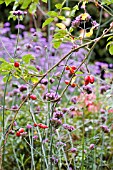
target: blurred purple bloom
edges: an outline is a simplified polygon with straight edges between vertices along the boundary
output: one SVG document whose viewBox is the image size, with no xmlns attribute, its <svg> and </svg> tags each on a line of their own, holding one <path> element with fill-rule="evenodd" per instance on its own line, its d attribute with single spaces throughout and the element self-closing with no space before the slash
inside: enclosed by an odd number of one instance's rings
<svg viewBox="0 0 113 170">
<path fill-rule="evenodd" d="M 64 129 L 66 129 L 71 132 L 71 131 L 75 130 L 74 126 L 68 125 L 69 124 L 64 124 L 62 125 Z"/>
<path fill-rule="evenodd" d="M 15 26 L 15 29 L 20 29 L 24 30 L 25 28 L 25 26 L 21 24 L 19 24 Z"/>
<path fill-rule="evenodd" d="M 27 124 L 26 128 L 29 129 L 33 128 L 32 127 L 32 125 L 28 124 Z"/>
</svg>

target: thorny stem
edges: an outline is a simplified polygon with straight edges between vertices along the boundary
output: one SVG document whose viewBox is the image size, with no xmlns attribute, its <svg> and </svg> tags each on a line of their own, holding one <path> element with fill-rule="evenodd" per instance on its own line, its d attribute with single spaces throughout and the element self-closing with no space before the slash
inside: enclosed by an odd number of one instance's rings
<svg viewBox="0 0 113 170">
<path fill-rule="evenodd" d="M 11 128 L 12 130 L 13 124 L 19 111 L 24 104 L 27 99 L 29 99 L 30 94 L 32 93 L 41 81 L 44 77 L 45 78 L 48 73 L 49 73 L 56 67 L 71 54 L 74 52 L 75 52 L 81 48 L 82 48 L 91 44 L 94 42 L 94 43 L 91 49 L 88 54 L 90 54 L 91 50 L 93 49 L 97 42 L 101 40 L 103 38 L 108 36 L 109 35 L 105 35 L 112 29 L 111 25 L 101 36 L 93 40 L 91 40 L 91 41 L 84 44 L 76 48 L 74 48 L 71 50 L 63 57 L 54 65 L 48 70 L 47 71 L 39 80 L 34 86 L 31 91 L 27 96 L 21 103 L 19 107 L 14 116 L 9 128 L 8 132 L 7 132 L 5 137 L 5 141 L 4 145 L 6 142 L 8 137 L 8 133 L 9 135 Z M 86 60 L 88 57 L 88 55 L 87 55 L 79 66 L 76 70 L 77 71 L 82 65 Z M 61 95 L 62 96 L 65 92 L 67 89 L 69 85 L 67 85 L 65 89 L 63 91 Z M 71 80 L 70 81 L 71 83 Z"/>
</svg>

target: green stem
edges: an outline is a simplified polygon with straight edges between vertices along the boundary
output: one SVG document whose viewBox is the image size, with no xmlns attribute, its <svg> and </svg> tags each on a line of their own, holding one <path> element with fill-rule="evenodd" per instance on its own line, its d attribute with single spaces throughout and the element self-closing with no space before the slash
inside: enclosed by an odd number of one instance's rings
<svg viewBox="0 0 113 170">
<path fill-rule="evenodd" d="M 64 156 L 65 162 L 66 160 L 67 170 L 71 169 L 69 167 L 69 165 L 65 151 L 63 147 L 62 146 L 62 151 Z M 58 129 L 56 130 L 58 137 L 58 138 L 61 143 L 61 139 L 59 134 L 59 130 Z"/>
<path fill-rule="evenodd" d="M 3 142 L 5 142 L 4 136 L 5 134 L 5 99 L 7 88 L 8 83 L 10 76 L 10 72 L 7 76 L 7 78 L 4 91 L 3 102 L 3 112 L 2 116 L 3 126 Z M 4 168 L 4 160 L 5 150 L 5 146 L 3 143 L 3 148 L 2 161 L 2 165 Z"/>
<path fill-rule="evenodd" d="M 37 129 L 37 133 L 38 131 L 39 138 L 41 145 L 42 150 L 44 158 L 44 161 L 46 165 L 46 166 L 48 170 L 48 163 L 47 162 L 45 149 L 42 141 L 42 137 L 40 131 L 38 127 L 36 127 Z M 30 108 L 30 112 L 34 123 L 36 123 L 35 115 L 34 114 L 31 107 Z"/>
<path fill-rule="evenodd" d="M 84 118 L 84 112 L 83 110 L 82 121 L 83 126 L 82 131 L 82 166 L 81 170 L 84 170 L 84 151 L 85 145 L 84 147 L 85 143 L 85 138 L 84 137 L 85 133 L 85 129 Z"/>
<path fill-rule="evenodd" d="M 16 56 L 17 48 L 19 40 L 19 26 L 18 29 L 16 44 L 16 48 L 14 54 L 14 59 Z M 18 26 L 20 24 L 20 18 L 18 16 Z"/>
<path fill-rule="evenodd" d="M 12 143 L 13 152 L 15 157 L 15 158 L 18 168 L 18 170 L 21 170 L 21 168 L 19 164 L 19 163 L 15 150 L 14 146 L 15 146 L 13 142 Z"/>
</svg>

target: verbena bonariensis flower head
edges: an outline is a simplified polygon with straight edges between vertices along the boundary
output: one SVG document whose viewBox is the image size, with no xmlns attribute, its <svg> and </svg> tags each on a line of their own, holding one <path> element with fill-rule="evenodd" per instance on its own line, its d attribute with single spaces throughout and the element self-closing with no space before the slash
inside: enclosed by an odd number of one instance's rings
<svg viewBox="0 0 113 170">
<path fill-rule="evenodd" d="M 58 163 L 58 159 L 54 156 L 51 157 L 53 158 L 51 158 L 54 163 L 57 164 Z"/>
<path fill-rule="evenodd" d="M 75 153 L 77 152 L 77 148 L 72 148 L 71 147 L 70 152 Z"/>
<path fill-rule="evenodd" d="M 75 19 L 74 21 L 73 19 L 71 26 L 74 27 L 78 27 L 80 24 L 81 20 L 81 16 L 77 16 Z"/>
<path fill-rule="evenodd" d="M 95 147 L 94 143 L 93 145 L 92 143 L 89 147 L 90 150 L 93 150 Z"/>
<path fill-rule="evenodd" d="M 66 144 L 62 142 L 57 142 L 56 144 L 57 148 L 59 146 L 66 146 Z"/>
<path fill-rule="evenodd" d="M 104 133 L 109 133 L 110 131 L 108 127 L 109 126 L 103 125 L 99 126 L 101 127 Z"/>
<path fill-rule="evenodd" d="M 57 93 L 56 95 L 56 92 L 52 91 L 50 92 L 48 92 L 44 94 L 43 98 L 49 101 L 51 100 L 52 101 L 56 100 L 54 101 L 60 101 L 60 97 Z"/>
<path fill-rule="evenodd" d="M 78 97 L 74 96 L 71 98 L 71 102 L 74 104 L 78 103 L 77 102 L 77 98 Z"/>
<path fill-rule="evenodd" d="M 52 126 L 56 128 L 58 128 L 62 123 L 62 121 L 60 119 L 56 118 L 51 118 L 50 121 Z"/>
<path fill-rule="evenodd" d="M 58 118 L 59 119 L 64 117 L 62 116 L 64 116 L 62 111 L 57 111 L 53 113 L 54 117 L 54 118 Z"/>
<path fill-rule="evenodd" d="M 64 124 L 62 125 L 64 129 L 66 129 L 71 132 L 71 131 L 75 130 L 74 126 L 72 126 L 68 124 Z"/>
<path fill-rule="evenodd" d="M 27 124 L 26 128 L 29 129 L 33 128 L 32 127 L 32 125 L 28 124 Z"/>
</svg>

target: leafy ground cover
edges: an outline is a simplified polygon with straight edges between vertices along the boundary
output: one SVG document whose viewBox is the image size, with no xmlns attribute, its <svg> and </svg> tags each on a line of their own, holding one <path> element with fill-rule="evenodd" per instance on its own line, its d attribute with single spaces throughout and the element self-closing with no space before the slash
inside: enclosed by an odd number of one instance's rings
<svg viewBox="0 0 113 170">
<path fill-rule="evenodd" d="M 91 39 L 93 32 L 99 28 L 99 24 L 94 20 L 91 17 L 86 11 L 87 1 L 83 1 L 81 8 L 85 11 L 79 15 L 72 21 L 69 30 L 66 26 L 64 22 L 56 23 L 56 25 L 49 24 L 56 19 L 55 17 L 65 21 L 63 14 L 61 15 L 54 11 L 48 11 L 49 18 L 43 23 L 43 27 L 48 25 L 48 38 L 44 32 L 36 28 L 31 28 L 29 32 L 26 29 L 22 23 L 21 19 L 27 15 L 26 11 L 22 11 L 18 10 L 11 13 L 11 16 L 18 20 L 18 23 L 15 27 L 17 34 L 12 34 L 10 24 L 9 22 L 4 23 L 0 30 L 0 102 L 0 127 L 1 138 L 0 142 L 1 146 L 0 155 L 1 155 L 0 162 L 1 169 L 8 170 L 15 170 L 19 169 L 28 170 L 50 170 L 66 170 L 64 169 L 73 170 L 104 170 L 113 170 L 113 94 L 113 64 L 96 61 L 92 64 L 89 61 L 96 44 L 102 39 L 106 39 L 107 48 L 108 48 L 111 55 L 113 54 L 113 48 L 112 44 L 113 34 L 112 36 L 113 23 L 103 31 L 101 36 L 97 38 Z M 72 10 L 68 7 L 64 7 L 65 1 L 61 4 L 56 4 L 56 8 L 61 10 L 71 10 L 71 13 L 75 13 L 79 9 L 79 5 L 74 6 Z M 105 7 L 99 2 L 94 2 L 97 7 Z M 78 28 L 82 30 L 77 32 L 77 37 L 74 37 L 74 33 Z M 87 24 L 90 23 L 90 28 L 87 29 Z M 84 24 L 85 31 L 81 28 Z"/>
</svg>

